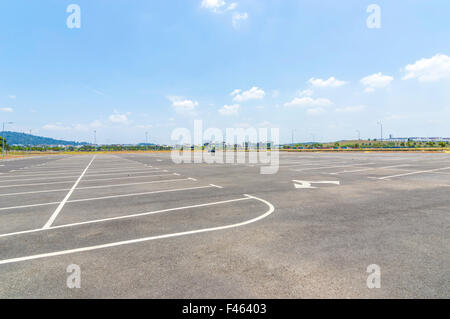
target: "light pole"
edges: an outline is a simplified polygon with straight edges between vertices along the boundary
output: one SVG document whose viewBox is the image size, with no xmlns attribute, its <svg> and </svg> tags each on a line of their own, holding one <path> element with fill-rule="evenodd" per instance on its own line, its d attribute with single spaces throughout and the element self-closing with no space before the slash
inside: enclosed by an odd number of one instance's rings
<svg viewBox="0 0 450 319">
<path fill-rule="evenodd" d="M 148 152 L 148 132 L 145 132 L 146 138 L 146 147 L 145 147 Z"/>
<path fill-rule="evenodd" d="M 292 129 L 292 147 L 294 147 L 294 131 L 296 130 Z"/>
<path fill-rule="evenodd" d="M 315 134 L 311 134 L 312 138 L 312 141 L 314 147 L 315 141 Z"/>
<path fill-rule="evenodd" d="M 8 124 L 13 124 L 13 122 L 3 122 L 2 135 L 2 160 L 4 160 L 5 154 L 5 125 Z"/>
<path fill-rule="evenodd" d="M 360 131 L 358 130 L 355 131 L 358 133 L 358 148 L 360 149 L 361 148 L 360 143 Z"/>
<path fill-rule="evenodd" d="M 31 138 L 32 130 L 32 129 L 29 130 L 30 138 L 29 151 L 31 155 L 32 150 L 31 141 L 32 136 Z"/>
<path fill-rule="evenodd" d="M 380 125 L 380 139 L 382 143 L 383 141 L 383 125 L 381 121 L 377 123 L 379 124 L 377 125 Z"/>
<path fill-rule="evenodd" d="M 96 152 L 97 147 L 96 146 L 97 142 L 96 141 L 96 130 L 94 130 L 94 151 Z"/>
</svg>

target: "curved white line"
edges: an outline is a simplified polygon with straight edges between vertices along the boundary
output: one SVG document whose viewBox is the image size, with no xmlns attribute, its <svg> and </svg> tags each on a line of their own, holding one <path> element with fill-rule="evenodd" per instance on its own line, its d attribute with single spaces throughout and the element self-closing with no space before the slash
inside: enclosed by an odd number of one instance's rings
<svg viewBox="0 0 450 319">
<path fill-rule="evenodd" d="M 113 247 L 143 242 L 160 239 L 176 237 L 195 234 L 235 228 L 250 224 L 256 222 L 265 218 L 273 213 L 275 209 L 271 203 L 263 199 L 250 195 L 244 194 L 244 196 L 257 200 L 265 204 L 270 208 L 267 212 L 255 218 L 242 222 L 234 224 L 216 227 L 207 228 L 196 230 L 153 236 L 137 239 L 117 242 L 106 244 L 85 247 L 55 252 L 22 257 L 4 260 L 0 260 L 0 265 L 24 261 L 44 258 L 89 251 L 100 249 Z"/>
</svg>

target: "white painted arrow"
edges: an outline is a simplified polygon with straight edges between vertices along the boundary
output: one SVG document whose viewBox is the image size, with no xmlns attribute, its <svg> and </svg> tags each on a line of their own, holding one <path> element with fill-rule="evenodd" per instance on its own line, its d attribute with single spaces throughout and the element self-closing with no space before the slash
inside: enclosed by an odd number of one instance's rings
<svg viewBox="0 0 450 319">
<path fill-rule="evenodd" d="M 293 180 L 295 188 L 300 189 L 298 188 L 305 189 L 313 189 L 318 188 L 311 185 L 314 183 L 315 184 L 331 184 L 340 185 L 340 181 L 307 181 Z"/>
</svg>

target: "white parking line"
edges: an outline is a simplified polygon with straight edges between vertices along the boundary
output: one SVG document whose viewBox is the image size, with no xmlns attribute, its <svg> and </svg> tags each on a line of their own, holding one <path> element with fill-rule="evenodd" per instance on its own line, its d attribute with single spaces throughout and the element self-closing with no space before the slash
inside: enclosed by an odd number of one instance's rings
<svg viewBox="0 0 450 319">
<path fill-rule="evenodd" d="M 64 255 L 95 250 L 131 244 L 149 241 L 153 240 L 169 238 L 182 236 L 202 233 L 222 230 L 239 227 L 260 221 L 273 213 L 275 209 L 273 205 L 269 202 L 260 198 L 245 194 L 246 197 L 260 201 L 267 205 L 269 208 L 265 213 L 255 218 L 243 222 L 222 226 L 214 227 L 182 232 L 167 234 L 136 239 L 116 242 L 105 244 L 85 247 L 54 252 L 22 257 L 3 260 L 0 260 L 0 264 L 6 264 L 49 257 Z"/>
<path fill-rule="evenodd" d="M 211 185 L 204 186 L 185 188 L 173 189 L 154 191 L 139 193 L 124 194 L 107 196 L 91 198 L 79 199 L 73 200 L 69 200 L 65 203 L 70 203 L 90 201 L 106 199 L 109 199 L 125 197 L 139 196 L 153 194 L 171 192 L 175 192 L 187 190 L 191 190 L 209 188 L 219 188 L 216 186 Z M 7 210 L 17 209 L 21 208 L 25 208 L 54 205 L 61 203 L 59 202 L 48 202 L 44 203 L 25 205 L 8 207 L 4 207 L 0 208 L 0 211 Z"/>
<path fill-rule="evenodd" d="M 56 218 L 75 189 L 87 171 L 94 160 L 96 156 L 97 155 L 94 155 L 91 160 L 70 190 L 67 194 L 65 198 L 63 199 L 54 212 L 46 223 L 43 227 L 45 230 L 45 228 L 49 228 Z"/>
<path fill-rule="evenodd" d="M 338 172 L 330 173 L 328 174 L 334 175 L 346 173 L 360 172 L 365 171 L 377 169 L 386 169 L 402 167 L 407 166 L 412 166 L 409 164 L 400 164 L 402 165 L 397 165 L 381 167 L 374 167 L 361 169 L 355 170 L 350 170 L 348 171 L 346 170 Z"/>
<path fill-rule="evenodd" d="M 46 231 L 57 229 L 77 226 L 97 223 L 116 220 L 131 218 L 139 217 L 167 212 L 182 210 L 186 209 L 203 207 L 216 205 L 245 200 L 249 200 L 249 197 L 243 197 L 243 198 L 227 200 L 222 201 L 199 204 L 189 206 L 179 207 L 141 213 L 120 216 L 101 219 L 87 221 L 75 223 L 53 226 L 45 229 L 41 228 L 35 229 L 4 234 L 0 234 L 0 238 L 4 237 L 8 237 L 12 236 L 37 232 Z"/>
<path fill-rule="evenodd" d="M 60 170 L 54 170 L 50 171 L 42 172 L 38 174 L 11 174 L 8 176 L 5 175 L 4 177 L 23 177 L 44 176 L 51 176 L 66 175 L 69 173 L 75 173 L 79 172 L 83 169 L 81 168 L 77 170 L 68 170 L 66 171 L 62 169 Z M 141 167 L 138 169 L 126 169 L 128 168 L 117 170 L 101 170 L 97 171 L 91 168 L 90 172 L 94 173 L 111 172 L 109 173 L 120 172 L 129 172 L 147 170 L 147 167 Z M 55 173 L 52 172 L 57 172 Z"/>
<path fill-rule="evenodd" d="M 330 166 L 316 167 L 312 168 L 296 169 L 292 169 L 292 171 L 298 171 L 315 170 L 324 169 L 333 168 L 350 167 L 362 166 L 367 165 L 371 165 L 376 163 L 365 163 L 363 164 L 354 164 L 348 165 Z"/>
<path fill-rule="evenodd" d="M 52 177 L 52 176 L 40 178 L 29 178 L 23 179 L 1 180 L 0 183 L 12 182 L 19 181 L 24 181 L 41 180 L 45 180 L 60 179 L 78 177 L 78 175 L 70 175 L 68 176 L 60 176 Z M 95 176 L 114 175 L 121 175 L 134 174 L 138 174 L 142 172 L 147 172 L 150 170 L 159 170 L 159 168 L 148 168 L 148 169 L 137 171 L 128 172 L 120 173 L 113 172 L 109 173 L 93 174 L 89 174 L 85 176 L 89 177 Z M 21 177 L 16 175 L 15 177 Z"/>
<path fill-rule="evenodd" d="M 89 179 L 83 178 L 85 179 L 81 182 L 83 183 L 87 182 L 102 181 L 112 180 L 123 179 L 131 179 L 142 178 L 151 177 L 166 176 L 173 175 L 171 174 L 156 174 L 154 175 L 149 175 L 131 176 L 121 177 L 111 178 L 93 179 Z M 45 185 L 62 184 L 69 183 L 70 183 L 74 180 L 71 180 L 67 181 L 54 182 L 40 183 L 22 184 L 8 185 L 4 185 L 0 186 L 0 188 L 4 188 L 9 187 L 7 188 L 16 187 L 36 186 Z M 153 172 L 155 173 L 168 172 L 167 170 L 163 170 L 161 171 Z M 173 174 L 178 176 L 181 174 L 177 174 L 173 173 Z M 148 174 L 151 172 L 147 173 Z"/>
<path fill-rule="evenodd" d="M 412 175 L 426 173 L 430 172 L 434 172 L 443 170 L 447 170 L 450 169 L 450 167 L 444 167 L 446 168 L 441 168 L 428 170 L 418 171 L 406 173 L 394 175 L 389 176 L 379 177 L 376 179 L 382 180 L 397 177 Z"/>
<path fill-rule="evenodd" d="M 126 183 L 121 184 L 105 185 L 96 186 L 78 187 L 77 190 L 94 189 L 117 187 L 136 185 L 152 184 L 157 183 L 171 182 L 187 180 L 193 180 L 189 178 L 184 178 L 182 179 L 174 179 L 164 180 L 148 181 L 144 182 Z M 29 194 L 44 193 L 57 192 L 71 190 L 67 188 L 63 189 L 58 189 L 48 190 L 34 191 L 24 192 L 12 193 L 0 194 L 0 197 L 7 196 L 12 196 Z"/>
</svg>

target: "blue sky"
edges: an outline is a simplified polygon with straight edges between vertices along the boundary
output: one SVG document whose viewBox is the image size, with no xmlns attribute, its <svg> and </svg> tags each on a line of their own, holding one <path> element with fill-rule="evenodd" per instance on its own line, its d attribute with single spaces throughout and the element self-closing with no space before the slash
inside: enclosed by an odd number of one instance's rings
<svg viewBox="0 0 450 319">
<path fill-rule="evenodd" d="M 205 127 L 280 127 L 282 142 L 290 142 L 293 128 L 296 141 L 349 139 L 357 136 L 356 130 L 360 130 L 362 137 L 374 138 L 379 135 L 378 120 L 383 122 L 385 133 L 397 136 L 450 136 L 450 19 L 450 2 L 446 0 L 348 0 L 344 1 L 268 0 L 171 0 L 165 1 L 131 0 L 49 0 L 37 1 L 16 0 L 0 2 L 0 120 L 15 122 L 8 129 L 58 138 L 92 141 L 96 129 L 98 143 L 130 143 L 143 142 L 147 131 L 152 142 L 169 143 L 172 130 L 177 127 L 191 128 L 195 119 L 203 119 Z M 76 3 L 81 9 L 81 28 L 68 29 L 66 7 Z M 365 11 L 370 4 L 377 4 L 381 9 L 381 28 L 367 28 L 366 21 L 370 14 Z"/>
</svg>

